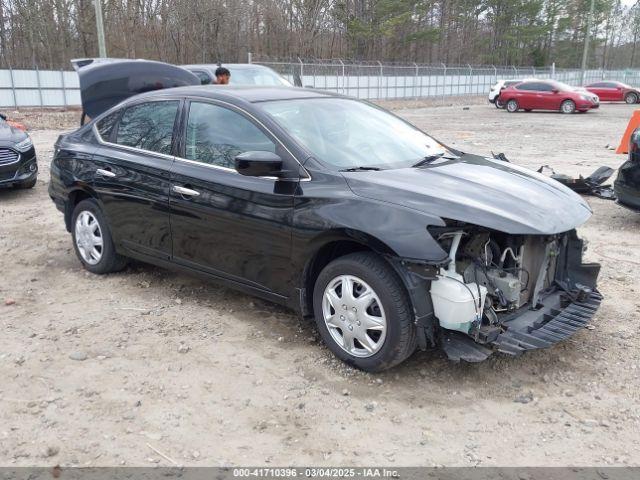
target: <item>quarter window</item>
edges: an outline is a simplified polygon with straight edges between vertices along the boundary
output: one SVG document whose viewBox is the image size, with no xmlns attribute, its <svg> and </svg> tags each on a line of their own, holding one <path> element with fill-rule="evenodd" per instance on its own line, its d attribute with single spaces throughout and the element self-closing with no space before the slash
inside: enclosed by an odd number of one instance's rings
<svg viewBox="0 0 640 480">
<path fill-rule="evenodd" d="M 179 103 L 178 101 L 156 101 L 135 105 L 126 109 L 120 121 L 117 132 L 116 139 L 117 144 L 169 155 L 171 151 L 172 139 L 174 124 Z"/>
<path fill-rule="evenodd" d="M 190 106 L 187 127 L 185 159 L 228 168 L 234 168 L 234 158 L 241 153 L 248 151 L 267 151 L 275 153 L 276 146 L 260 129 L 244 116 L 230 109 L 216 105 L 197 102 L 192 102 Z"/>
<path fill-rule="evenodd" d="M 96 123 L 96 127 L 101 139 L 106 141 L 110 140 L 112 132 L 121 111 L 119 110 L 108 115 L 103 118 Z"/>
</svg>

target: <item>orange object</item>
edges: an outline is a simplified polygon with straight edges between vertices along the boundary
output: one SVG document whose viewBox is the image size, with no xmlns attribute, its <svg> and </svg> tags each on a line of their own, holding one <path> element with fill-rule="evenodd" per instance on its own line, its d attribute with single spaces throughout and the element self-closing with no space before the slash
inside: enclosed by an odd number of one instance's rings
<svg viewBox="0 0 640 480">
<path fill-rule="evenodd" d="M 27 130 L 25 125 L 21 123 L 9 120 L 5 121 L 8 125 L 13 127 L 25 131 Z"/>
<path fill-rule="evenodd" d="M 640 126 L 640 110 L 635 110 L 633 113 L 631 118 L 624 133 L 620 143 L 616 151 L 617 154 L 626 154 L 629 152 L 629 148 L 630 138 L 634 130 Z"/>
</svg>

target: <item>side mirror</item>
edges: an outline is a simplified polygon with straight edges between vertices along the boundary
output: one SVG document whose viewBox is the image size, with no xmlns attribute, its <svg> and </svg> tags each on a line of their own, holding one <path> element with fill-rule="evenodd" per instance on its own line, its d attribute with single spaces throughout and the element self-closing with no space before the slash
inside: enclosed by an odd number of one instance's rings
<svg viewBox="0 0 640 480">
<path fill-rule="evenodd" d="M 555 94 L 559 93 L 559 90 L 554 88 L 555 89 L 550 90 L 553 91 L 551 92 Z"/>
<path fill-rule="evenodd" d="M 282 166 L 283 162 L 280 156 L 274 153 L 266 151 L 247 151 L 235 157 L 235 168 L 241 175 L 256 177 L 262 177 L 273 176 L 278 177 L 283 174 Z"/>
</svg>

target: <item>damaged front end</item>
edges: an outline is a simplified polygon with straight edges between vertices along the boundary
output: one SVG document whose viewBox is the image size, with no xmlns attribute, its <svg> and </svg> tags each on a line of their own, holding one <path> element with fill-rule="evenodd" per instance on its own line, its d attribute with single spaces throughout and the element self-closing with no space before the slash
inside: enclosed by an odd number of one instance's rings
<svg viewBox="0 0 640 480">
<path fill-rule="evenodd" d="M 496 351 L 517 356 L 527 350 L 548 347 L 566 338 L 585 326 L 595 313 L 602 299 L 597 289 L 597 280 L 600 264 L 582 263 L 583 243 L 578 237 L 575 230 L 553 235 L 514 235 L 457 222 L 451 222 L 445 227 L 433 227 L 428 230 L 450 256 L 447 264 L 437 269 L 430 285 L 430 297 L 434 320 L 440 328 L 434 336 L 451 360 L 473 362 L 482 361 Z"/>
</svg>

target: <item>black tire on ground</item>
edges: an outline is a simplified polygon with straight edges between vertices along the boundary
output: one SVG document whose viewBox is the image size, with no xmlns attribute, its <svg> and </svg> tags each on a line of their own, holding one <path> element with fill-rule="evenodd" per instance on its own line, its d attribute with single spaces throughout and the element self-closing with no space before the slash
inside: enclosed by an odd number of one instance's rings
<svg viewBox="0 0 640 480">
<path fill-rule="evenodd" d="M 563 101 L 560 107 L 560 111 L 565 114 L 571 114 L 575 112 L 576 110 L 576 104 L 571 100 L 567 100 Z"/>
<path fill-rule="evenodd" d="M 313 301 L 316 324 L 324 342 L 333 353 L 345 363 L 368 372 L 379 372 L 400 364 L 415 351 L 417 344 L 416 330 L 413 321 L 413 310 L 407 292 L 397 274 L 387 262 L 377 255 L 369 252 L 356 252 L 339 258 L 331 262 L 321 271 L 314 286 Z M 342 275 L 349 275 L 357 277 L 368 284 L 374 291 L 382 304 L 387 322 L 385 339 L 379 350 L 369 357 L 361 358 L 351 354 L 342 348 L 331 335 L 323 317 L 322 303 L 325 290 L 332 281 Z"/>
<path fill-rule="evenodd" d="M 630 92 L 626 94 L 624 99 L 627 104 L 633 104 L 638 103 L 638 100 L 639 98 L 637 94 L 633 92 Z"/>
<path fill-rule="evenodd" d="M 494 103 L 496 107 L 496 108 L 501 109 L 505 108 L 504 107 L 504 103 L 502 102 L 497 98 L 496 99 Z"/>
<path fill-rule="evenodd" d="M 518 102 L 514 99 L 512 99 L 507 102 L 505 106 L 506 110 L 510 113 L 514 113 L 518 111 L 519 107 Z"/>
<path fill-rule="evenodd" d="M 35 178 L 31 180 L 18 185 L 18 188 L 23 189 L 29 189 L 33 188 L 36 184 L 37 180 L 37 178 Z"/>
<path fill-rule="evenodd" d="M 127 258 L 116 253 L 109 226 L 105 217 L 95 200 L 91 199 L 87 199 L 78 203 L 74 209 L 72 216 L 71 227 L 71 231 L 74 249 L 78 258 L 85 269 L 96 274 L 103 274 L 115 272 L 122 270 L 127 264 Z M 84 211 L 90 212 L 97 221 L 102 235 L 103 242 L 101 256 L 100 260 L 94 265 L 87 263 L 80 253 L 76 236 L 76 223 L 79 216 Z"/>
</svg>

